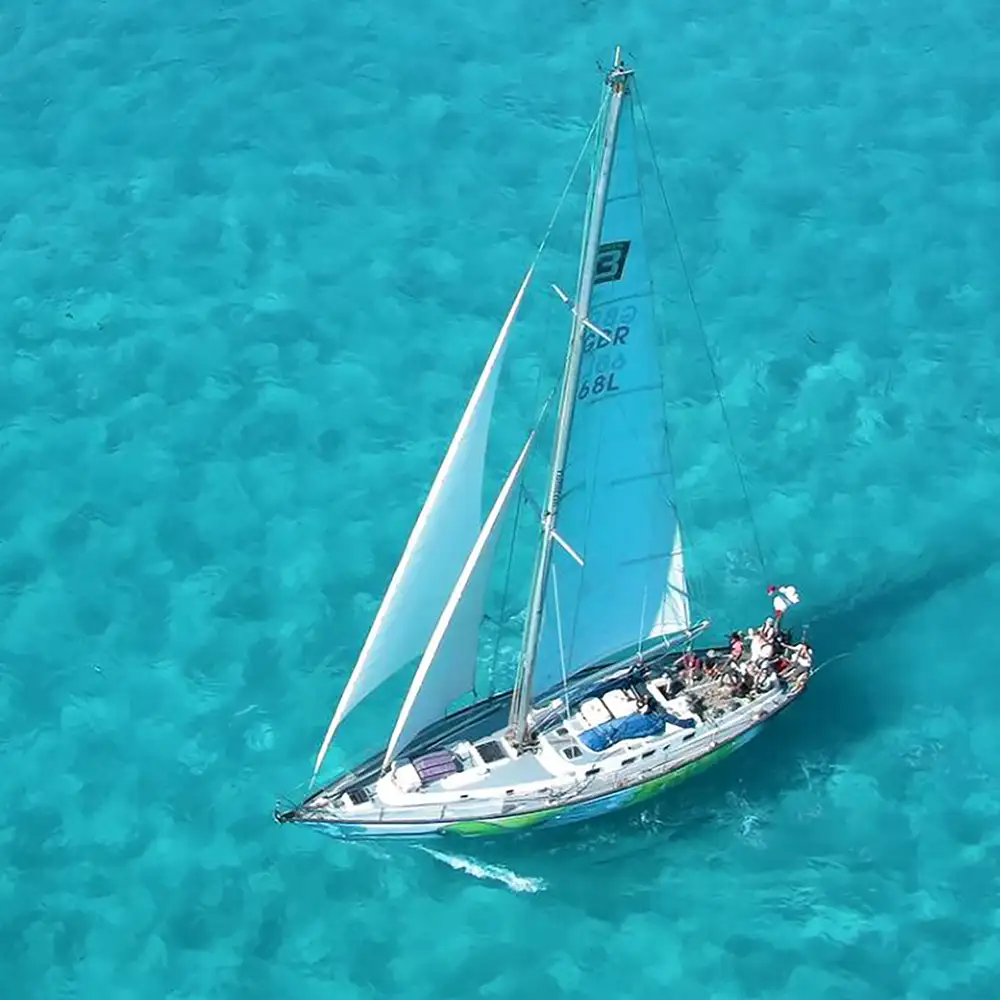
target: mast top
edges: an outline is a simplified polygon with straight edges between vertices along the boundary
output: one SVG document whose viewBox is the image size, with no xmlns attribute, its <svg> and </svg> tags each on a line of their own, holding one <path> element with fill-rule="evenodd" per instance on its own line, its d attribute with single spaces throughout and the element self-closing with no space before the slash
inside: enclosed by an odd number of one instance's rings
<svg viewBox="0 0 1000 1000">
<path fill-rule="evenodd" d="M 634 75 L 634 70 L 623 62 L 621 47 L 617 46 L 615 50 L 614 61 L 613 66 L 607 77 L 607 83 L 612 87 L 613 91 L 619 92 L 624 91 L 627 80 L 630 76 Z"/>
</svg>

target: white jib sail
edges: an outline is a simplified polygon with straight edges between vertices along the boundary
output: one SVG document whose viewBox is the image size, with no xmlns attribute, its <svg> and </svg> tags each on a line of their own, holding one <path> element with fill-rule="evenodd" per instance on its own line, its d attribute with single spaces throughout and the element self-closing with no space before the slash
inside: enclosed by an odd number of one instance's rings
<svg viewBox="0 0 1000 1000">
<path fill-rule="evenodd" d="M 500 369 L 513 324 L 534 271 L 534 263 L 526 273 L 415 524 L 318 752 L 313 772 L 315 781 L 339 724 L 368 695 L 401 668 L 419 655 L 425 648 L 479 532 L 482 513 L 482 489 L 487 439 Z"/>
<path fill-rule="evenodd" d="M 449 705 L 474 687 L 477 662 L 479 628 L 486 589 L 500 527 L 518 482 L 535 435 L 533 430 L 510 472 L 475 542 L 428 644 L 399 715 L 385 754 L 383 768 L 389 766 L 398 747 L 404 747 L 424 728 L 443 717 Z"/>
</svg>

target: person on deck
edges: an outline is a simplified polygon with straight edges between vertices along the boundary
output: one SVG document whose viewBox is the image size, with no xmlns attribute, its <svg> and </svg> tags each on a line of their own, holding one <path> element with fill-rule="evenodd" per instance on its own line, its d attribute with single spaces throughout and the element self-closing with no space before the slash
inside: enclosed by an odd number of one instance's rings
<svg viewBox="0 0 1000 1000">
<path fill-rule="evenodd" d="M 744 645 L 743 638 L 738 631 L 733 631 L 730 636 L 730 660 L 735 664 L 739 662 L 742 658 L 744 650 Z"/>
<path fill-rule="evenodd" d="M 765 621 L 761 629 L 762 638 L 769 643 L 774 643 L 777 633 L 777 626 L 774 618 L 768 617 Z"/>
<path fill-rule="evenodd" d="M 754 634 L 751 640 L 750 655 L 751 662 L 755 664 L 761 664 L 769 662 L 773 656 L 774 650 L 772 642 L 768 639 L 764 628 L 762 630 Z"/>
</svg>

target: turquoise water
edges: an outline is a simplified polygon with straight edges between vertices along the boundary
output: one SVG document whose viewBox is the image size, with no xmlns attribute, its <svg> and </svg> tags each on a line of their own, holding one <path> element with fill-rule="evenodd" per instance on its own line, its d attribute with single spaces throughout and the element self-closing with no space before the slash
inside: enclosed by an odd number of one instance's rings
<svg viewBox="0 0 1000 1000">
<path fill-rule="evenodd" d="M 988 0 L 848 2 L 454 4 L 242 2 L 149 5 L 10 0 L 0 12 L 0 726 L 4 751 L 0 782 L 0 974 L 11 997 L 113 998 L 665 996 L 828 1000 L 994 998 L 1000 969 L 1000 732 L 994 651 L 1000 572 L 997 351 L 1000 322 L 1000 17 Z M 299 790 L 427 485 L 585 134 L 601 91 L 597 69 L 619 41 L 631 54 L 749 484 L 768 573 L 761 574 L 695 319 L 678 274 L 662 209 L 649 215 L 660 254 L 656 278 L 670 337 L 671 422 L 693 577 L 709 610 L 738 620 L 763 613 L 768 579 L 798 583 L 821 660 L 836 656 L 801 701 L 737 756 L 637 813 L 478 850 L 474 860 L 353 849 L 270 823 L 275 796 Z M 490 473 L 498 483 L 562 358 L 565 313 L 543 293 L 527 308 L 503 389 Z M 540 282 L 572 287 L 582 191 L 572 199 Z M 375 711 L 361 719 L 337 754 L 362 746 Z"/>
</svg>

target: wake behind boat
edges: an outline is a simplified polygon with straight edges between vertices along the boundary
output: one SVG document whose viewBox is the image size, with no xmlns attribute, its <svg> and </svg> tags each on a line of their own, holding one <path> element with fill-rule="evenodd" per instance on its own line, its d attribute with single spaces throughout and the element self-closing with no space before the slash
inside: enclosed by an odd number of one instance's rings
<svg viewBox="0 0 1000 1000">
<path fill-rule="evenodd" d="M 746 744 L 760 726 L 802 694 L 812 670 L 812 650 L 783 627 L 783 615 L 800 598 L 794 587 L 769 588 L 775 614 L 745 634 L 734 631 L 727 646 L 696 643 L 707 634 L 708 621 L 693 623 L 666 436 L 664 387 L 640 200 L 633 71 L 623 64 L 618 50 L 592 136 L 598 136 L 575 301 L 559 291 L 572 315 L 542 532 L 513 689 L 481 696 L 477 655 L 486 589 L 499 530 L 516 495 L 535 434 L 533 430 L 484 521 L 481 509 L 487 435 L 499 374 L 513 324 L 536 267 L 532 263 L 510 309 L 408 542 L 317 756 L 314 781 L 342 721 L 376 688 L 419 657 L 419 663 L 385 749 L 275 818 L 343 838 L 418 838 L 442 834 L 479 835 L 578 821 L 644 800 Z"/>
</svg>

